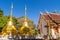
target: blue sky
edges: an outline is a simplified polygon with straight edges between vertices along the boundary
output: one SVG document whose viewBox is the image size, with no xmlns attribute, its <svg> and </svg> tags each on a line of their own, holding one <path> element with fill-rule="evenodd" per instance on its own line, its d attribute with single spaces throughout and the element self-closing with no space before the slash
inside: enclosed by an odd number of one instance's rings
<svg viewBox="0 0 60 40">
<path fill-rule="evenodd" d="M 36 24 L 37 24 L 40 16 L 40 12 L 41 10 L 44 14 L 45 13 L 47 9 L 48 12 L 54 12 L 52 11 L 56 10 L 60 11 L 60 0 L 0 0 L 0 7 L 4 12 L 5 15 L 9 15 L 10 11 L 11 4 L 13 1 L 14 6 L 13 11 L 13 16 L 18 17 L 20 17 L 24 15 L 24 8 L 26 3 L 27 9 L 27 17 L 31 20 Z"/>
</svg>

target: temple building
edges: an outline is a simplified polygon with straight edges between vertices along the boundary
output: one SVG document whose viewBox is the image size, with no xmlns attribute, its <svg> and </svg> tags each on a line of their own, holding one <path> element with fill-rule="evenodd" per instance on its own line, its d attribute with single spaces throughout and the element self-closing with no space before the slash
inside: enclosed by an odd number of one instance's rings
<svg viewBox="0 0 60 40">
<path fill-rule="evenodd" d="M 16 32 L 16 29 L 13 24 L 12 15 L 13 4 L 12 3 L 11 10 L 9 20 L 5 27 L 2 29 L 2 35 L 8 35 L 13 33 L 11 32 Z"/>
<path fill-rule="evenodd" d="M 43 14 L 41 11 L 40 14 L 40 18 L 39 19 L 37 28 L 38 28 L 40 34 L 44 36 L 45 35 L 51 35 L 55 37 L 55 36 L 60 34 L 60 14 L 56 13 L 52 13 L 46 12 L 46 14 Z"/>
</svg>

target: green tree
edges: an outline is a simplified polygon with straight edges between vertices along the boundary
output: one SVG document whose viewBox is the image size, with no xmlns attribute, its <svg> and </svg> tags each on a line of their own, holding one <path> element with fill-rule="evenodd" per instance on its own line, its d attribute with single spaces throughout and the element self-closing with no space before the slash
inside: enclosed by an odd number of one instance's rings
<svg viewBox="0 0 60 40">
<path fill-rule="evenodd" d="M 4 15 L 3 12 L 4 11 L 0 9 L 0 16 Z"/>
<path fill-rule="evenodd" d="M 6 24 L 8 20 L 7 15 L 6 17 L 1 9 L 0 12 L 0 31 L 1 33 L 2 29 Z"/>
<path fill-rule="evenodd" d="M 28 34 L 26 33 L 30 31 L 29 28 L 25 27 L 23 30 L 25 34 Z"/>
<path fill-rule="evenodd" d="M 17 18 L 17 24 L 18 28 L 22 27 L 22 26 L 24 22 L 24 16 L 23 16 L 19 18 Z M 35 23 L 34 25 L 33 21 L 31 21 L 31 20 L 27 18 L 27 22 L 29 27 L 34 28 L 35 27 Z"/>
</svg>

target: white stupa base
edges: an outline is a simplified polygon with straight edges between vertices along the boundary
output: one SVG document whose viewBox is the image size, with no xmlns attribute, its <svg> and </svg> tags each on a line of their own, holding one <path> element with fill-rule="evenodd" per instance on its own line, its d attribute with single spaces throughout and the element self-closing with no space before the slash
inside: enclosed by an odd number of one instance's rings
<svg viewBox="0 0 60 40">
<path fill-rule="evenodd" d="M 12 39 L 12 35 L 11 34 L 9 35 L 0 35 L 0 40 L 8 40 Z"/>
<path fill-rule="evenodd" d="M 9 40 L 8 37 L 8 35 L 3 36 L 2 34 L 0 40 Z"/>
</svg>

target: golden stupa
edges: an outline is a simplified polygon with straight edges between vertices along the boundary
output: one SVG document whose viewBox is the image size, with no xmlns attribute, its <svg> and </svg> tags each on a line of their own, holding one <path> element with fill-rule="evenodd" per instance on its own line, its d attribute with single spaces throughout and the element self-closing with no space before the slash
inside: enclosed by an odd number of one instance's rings
<svg viewBox="0 0 60 40">
<path fill-rule="evenodd" d="M 26 16 L 26 7 L 25 5 L 25 9 L 24 18 L 24 22 L 22 26 L 21 28 L 20 26 L 19 32 L 24 35 L 25 35 L 24 31 L 24 27 L 25 28 L 29 29 Z"/>
<path fill-rule="evenodd" d="M 12 3 L 11 9 L 10 16 L 9 20 L 7 24 L 2 30 L 2 34 L 5 35 L 9 34 L 16 31 L 16 29 L 13 24 L 12 17 L 12 13 L 13 5 Z"/>
<path fill-rule="evenodd" d="M 28 34 L 29 35 L 33 35 L 34 31 L 30 26 L 29 28 L 28 22 L 26 16 L 26 11 L 27 9 L 25 5 L 25 8 L 24 19 L 23 25 L 20 27 L 19 31 L 22 36 L 24 36 Z"/>
</svg>

